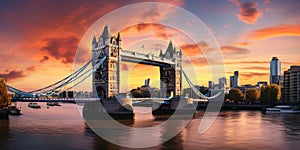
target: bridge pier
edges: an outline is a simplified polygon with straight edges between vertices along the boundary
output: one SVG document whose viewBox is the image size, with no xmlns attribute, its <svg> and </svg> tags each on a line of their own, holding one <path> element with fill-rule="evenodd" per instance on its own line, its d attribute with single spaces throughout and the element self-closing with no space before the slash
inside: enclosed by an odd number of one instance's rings
<svg viewBox="0 0 300 150">
<path fill-rule="evenodd" d="M 134 119 L 135 114 L 133 110 L 132 103 L 130 98 L 108 98 L 104 99 L 99 100 L 101 101 L 90 102 L 86 102 L 84 105 L 83 112 L 83 116 L 85 120 L 99 120 L 118 119 Z"/>
<path fill-rule="evenodd" d="M 183 115 L 187 116 L 191 115 L 192 116 L 195 114 L 196 108 L 193 103 L 193 101 L 192 99 L 187 97 L 182 97 L 178 96 L 172 98 L 168 101 L 165 101 L 165 102 L 161 104 L 161 103 L 154 102 L 152 108 L 152 114 L 153 116 L 168 115 L 175 115 L 175 116 L 179 115 Z"/>
</svg>

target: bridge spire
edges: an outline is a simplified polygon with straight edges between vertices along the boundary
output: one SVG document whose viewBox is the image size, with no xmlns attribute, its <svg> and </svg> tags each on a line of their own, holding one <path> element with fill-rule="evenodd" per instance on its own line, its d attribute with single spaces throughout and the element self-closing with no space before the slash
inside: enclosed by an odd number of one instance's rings
<svg viewBox="0 0 300 150">
<path fill-rule="evenodd" d="M 163 53 L 161 48 L 160 52 L 159 57 L 163 57 Z"/>
<path fill-rule="evenodd" d="M 123 41 L 121 39 L 120 32 L 118 32 L 117 37 L 117 41 Z"/>
<path fill-rule="evenodd" d="M 95 35 L 94 35 L 92 43 L 95 44 L 93 43 L 97 43 Z"/>
<path fill-rule="evenodd" d="M 108 25 L 105 25 L 104 29 L 101 36 L 103 39 L 108 39 L 110 36 L 109 28 Z"/>
</svg>

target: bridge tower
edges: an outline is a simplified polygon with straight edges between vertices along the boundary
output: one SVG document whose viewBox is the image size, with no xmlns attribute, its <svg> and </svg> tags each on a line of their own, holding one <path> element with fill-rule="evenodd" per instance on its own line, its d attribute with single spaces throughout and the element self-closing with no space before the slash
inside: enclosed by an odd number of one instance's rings
<svg viewBox="0 0 300 150">
<path fill-rule="evenodd" d="M 97 95 L 103 98 L 107 98 L 112 97 L 120 92 L 120 65 L 121 57 L 120 59 L 121 44 L 121 40 L 120 33 L 116 36 L 110 34 L 109 27 L 105 26 L 103 31 L 101 35 L 99 37 L 97 41 L 96 36 L 94 36 L 92 43 L 92 64 L 93 66 L 97 64 L 104 56 L 107 56 L 107 58 L 101 66 L 93 73 L 92 82 L 93 94 L 99 94 Z"/>
<path fill-rule="evenodd" d="M 166 51 L 163 55 L 163 53 L 161 49 L 159 57 L 163 60 L 166 59 L 172 60 L 174 63 L 174 65 L 171 64 L 169 67 L 161 66 L 160 69 L 160 81 L 161 79 L 160 87 L 161 91 L 165 91 L 165 93 L 161 93 L 161 95 L 162 97 L 179 96 L 181 95 L 182 87 L 182 53 L 181 49 L 178 51 L 177 51 L 172 42 L 173 41 L 170 41 Z"/>
</svg>

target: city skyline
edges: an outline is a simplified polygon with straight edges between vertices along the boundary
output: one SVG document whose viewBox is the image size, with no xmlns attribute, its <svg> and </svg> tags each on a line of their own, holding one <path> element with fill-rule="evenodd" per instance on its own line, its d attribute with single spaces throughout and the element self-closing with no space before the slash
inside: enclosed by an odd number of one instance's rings
<svg viewBox="0 0 300 150">
<path fill-rule="evenodd" d="M 0 72 L 0 77 L 6 78 L 9 84 L 24 90 L 31 90 L 54 82 L 71 73 L 75 51 L 83 33 L 99 18 L 105 14 L 115 9 L 136 2 L 114 2 L 88 1 L 84 2 L 76 1 L 72 2 L 69 7 L 57 1 L 53 1 L 46 5 L 42 2 L 29 2 L 25 5 L 12 1 L 7 2 L 1 2 L 0 16 L 1 20 L 0 51 L 0 57 L 3 62 Z M 300 65 L 300 60 L 297 56 L 297 51 L 300 47 L 298 42 L 300 33 L 300 24 L 297 9 L 298 3 L 293 3 L 293 1 L 254 1 L 249 2 L 234 0 L 227 1 L 209 2 L 187 1 L 177 1 L 172 3 L 189 11 L 201 19 L 209 28 L 219 43 L 225 62 L 227 81 L 234 70 L 239 70 L 240 84 L 255 84 L 259 81 L 269 81 L 269 65 L 271 57 L 278 57 L 282 63 L 282 70 L 286 70 L 292 65 Z M 168 30 L 154 24 L 146 25 L 134 26 L 121 31 L 122 40 L 125 41 L 123 46 L 128 47 L 133 41 L 136 34 L 144 33 L 146 37 L 153 36 L 168 43 L 170 38 L 169 28 Z M 195 45 L 184 43 L 175 43 L 177 47 L 182 48 L 188 55 L 196 50 Z M 161 20 L 165 17 L 163 11 L 151 10 L 153 19 Z M 199 57 L 191 61 L 197 66 L 204 66 L 208 64 L 203 57 Z M 201 85 L 206 85 L 210 78 L 206 76 L 198 76 Z M 149 44 L 144 46 L 155 51 L 154 45 Z M 156 48 L 165 50 L 168 45 L 160 45 Z M 140 85 L 144 80 L 134 82 L 132 86 Z M 82 60 L 88 60 L 89 54 L 83 55 Z M 104 9 L 96 9 L 100 4 L 104 5 Z M 155 30 L 163 34 L 149 33 Z M 99 28 L 97 34 L 99 35 L 103 28 Z M 137 71 L 145 68 L 137 66 Z M 120 29 L 113 29 L 114 34 Z M 149 70 L 158 71 L 157 67 Z M 177 39 L 173 34 L 172 41 Z M 197 45 L 205 46 L 204 42 Z M 36 82 L 36 78 L 42 81 L 43 82 Z M 53 9 L 58 10 L 53 13 Z M 213 10 L 207 8 L 214 8 Z"/>
</svg>

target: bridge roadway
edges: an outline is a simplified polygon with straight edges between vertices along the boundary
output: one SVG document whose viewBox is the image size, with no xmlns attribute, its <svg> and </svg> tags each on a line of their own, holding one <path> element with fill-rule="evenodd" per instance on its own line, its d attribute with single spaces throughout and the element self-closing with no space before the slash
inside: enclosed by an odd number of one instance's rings
<svg viewBox="0 0 300 150">
<path fill-rule="evenodd" d="M 74 103 L 82 103 L 87 102 L 98 101 L 102 99 L 100 98 L 50 98 L 32 98 L 18 97 L 14 97 L 10 100 L 13 102 L 57 102 Z M 167 98 L 131 98 L 133 102 L 133 103 L 137 103 L 145 101 L 153 101 L 157 102 L 164 103 L 164 101 L 168 101 L 171 99 Z M 193 99 L 194 102 L 206 102 L 209 100 L 205 99 Z"/>
<path fill-rule="evenodd" d="M 130 62 L 144 64 L 148 65 L 161 66 L 170 66 L 170 64 L 175 64 L 175 62 L 169 59 L 165 59 L 154 55 L 155 54 L 146 54 L 130 51 L 126 50 L 122 50 L 121 53 L 121 60 L 126 62 Z"/>
</svg>

